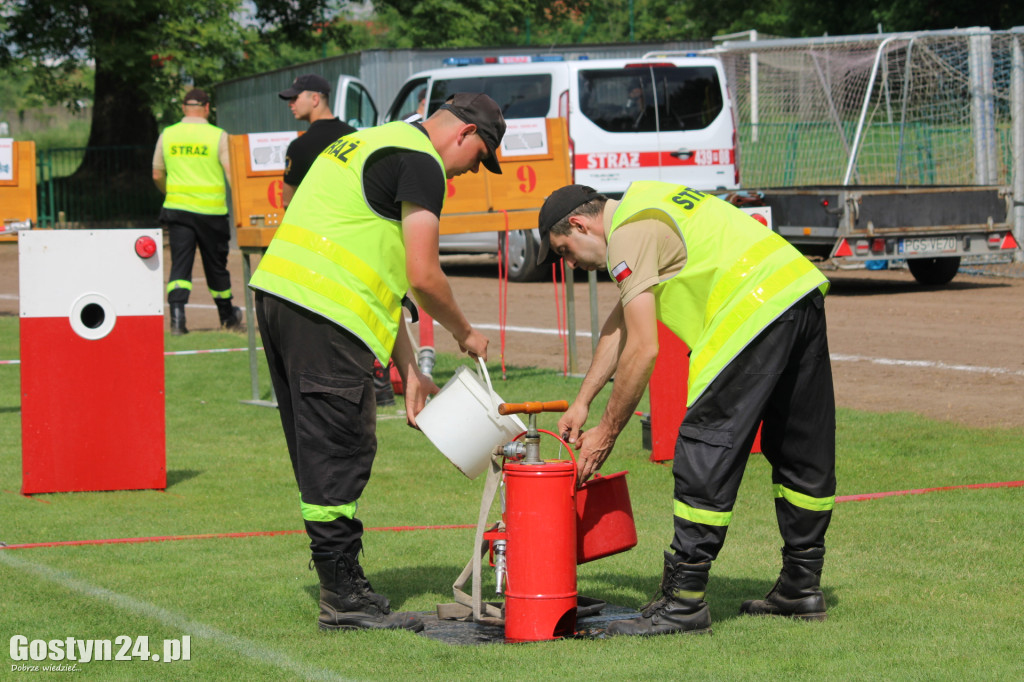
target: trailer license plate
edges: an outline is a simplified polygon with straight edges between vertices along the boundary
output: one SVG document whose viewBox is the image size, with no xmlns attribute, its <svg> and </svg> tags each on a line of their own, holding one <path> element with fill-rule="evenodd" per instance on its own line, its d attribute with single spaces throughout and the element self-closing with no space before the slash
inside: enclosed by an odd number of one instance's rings
<svg viewBox="0 0 1024 682">
<path fill-rule="evenodd" d="M 933 237 L 909 238 L 901 240 L 900 244 L 899 253 L 907 255 L 933 254 L 940 253 L 955 253 L 957 250 L 957 241 L 956 237 L 950 236 L 945 237 Z"/>
</svg>

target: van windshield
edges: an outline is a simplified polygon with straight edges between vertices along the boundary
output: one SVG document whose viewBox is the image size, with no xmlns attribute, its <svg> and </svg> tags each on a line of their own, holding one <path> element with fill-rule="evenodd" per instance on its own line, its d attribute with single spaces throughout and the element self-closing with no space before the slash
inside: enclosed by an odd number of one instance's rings
<svg viewBox="0 0 1024 682">
<path fill-rule="evenodd" d="M 435 79 L 428 110 L 430 114 L 439 109 L 449 96 L 459 92 L 483 92 L 495 100 L 502 110 L 506 119 L 547 117 L 551 106 L 551 76 L 546 74 L 495 76 L 461 78 Z"/>
<path fill-rule="evenodd" d="M 596 70 L 580 70 L 579 75 L 579 93 L 581 113 L 605 131 L 629 133 L 643 132 L 697 130 L 708 127 L 724 108 L 720 81 L 715 67 L 689 67 L 657 66 L 655 67 Z"/>
</svg>

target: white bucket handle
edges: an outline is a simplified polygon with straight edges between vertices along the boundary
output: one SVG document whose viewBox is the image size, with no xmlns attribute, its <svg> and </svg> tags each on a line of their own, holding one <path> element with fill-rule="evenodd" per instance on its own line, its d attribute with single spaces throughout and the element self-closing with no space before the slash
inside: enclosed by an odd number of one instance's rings
<svg viewBox="0 0 1024 682">
<path fill-rule="evenodd" d="M 478 367 L 477 368 L 478 373 L 485 382 L 488 390 L 488 396 L 495 416 L 499 415 L 498 409 L 498 405 L 495 399 L 495 395 L 486 365 L 483 359 L 477 356 Z"/>
</svg>

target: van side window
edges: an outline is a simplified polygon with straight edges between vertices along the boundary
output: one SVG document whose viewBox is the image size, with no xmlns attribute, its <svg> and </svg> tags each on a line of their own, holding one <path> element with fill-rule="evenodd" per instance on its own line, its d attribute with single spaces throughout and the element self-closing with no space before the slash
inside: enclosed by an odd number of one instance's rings
<svg viewBox="0 0 1024 682">
<path fill-rule="evenodd" d="M 350 82 L 347 87 L 345 106 L 345 121 L 354 127 L 361 128 L 372 126 L 377 123 L 377 112 L 376 107 L 368 93 L 360 84 Z"/>
<path fill-rule="evenodd" d="M 483 92 L 489 95 L 501 108 L 506 119 L 547 117 L 551 108 L 551 95 L 552 79 L 549 74 L 531 74 L 525 75 L 493 76 L 470 78 L 435 79 L 430 96 L 429 113 L 436 111 L 447 98 L 456 92 Z"/>
<path fill-rule="evenodd" d="M 721 85 L 714 67 L 685 67 L 657 66 L 652 68 L 635 68 L 600 70 L 580 70 L 579 75 L 579 94 L 582 114 L 605 131 L 616 133 L 697 130 L 708 127 L 723 109 Z"/>
<path fill-rule="evenodd" d="M 654 67 L 655 86 L 659 94 L 659 126 L 661 131 L 698 130 L 708 127 L 723 110 L 722 87 L 716 70 L 712 67 Z"/>
<path fill-rule="evenodd" d="M 656 131 L 655 94 L 649 68 L 628 68 L 630 69 L 584 70 L 579 71 L 579 96 L 583 115 L 607 132 L 621 132 L 628 133 Z"/>
</svg>

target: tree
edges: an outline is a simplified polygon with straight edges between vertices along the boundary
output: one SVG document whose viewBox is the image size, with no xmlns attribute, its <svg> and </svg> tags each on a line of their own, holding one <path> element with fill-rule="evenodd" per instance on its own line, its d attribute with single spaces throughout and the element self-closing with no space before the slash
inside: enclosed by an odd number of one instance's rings
<svg viewBox="0 0 1024 682">
<path fill-rule="evenodd" d="M 873 17 L 887 31 L 927 30 L 986 26 L 995 30 L 1004 30 L 1024 24 L 1024 4 L 1007 0 L 991 0 L 975 4 L 949 0 L 897 0 L 893 2 L 880 2 L 876 0 L 872 13 Z"/>
<path fill-rule="evenodd" d="M 181 116 L 180 99 L 188 85 L 209 89 L 216 82 L 318 57 L 319 50 L 344 51 L 365 34 L 356 24 L 338 19 L 343 5 L 336 0 L 258 0 L 244 4 L 241 0 L 10 0 L 0 11 L 0 68 L 11 69 L 16 62 L 33 64 L 34 88 L 49 101 L 73 104 L 90 93 L 94 106 L 89 145 L 152 145 L 156 141 L 158 124 L 174 122 Z M 69 76 L 90 62 L 96 68 L 93 93 Z M 249 14 L 248 6 L 255 7 L 255 16 Z"/>
<path fill-rule="evenodd" d="M 82 82 L 68 77 L 86 63 L 94 66 L 92 123 L 87 145 L 91 148 L 113 145 L 136 145 L 142 147 L 125 174 L 147 178 L 148 161 L 158 134 L 157 113 L 172 108 L 181 95 L 186 76 L 205 86 L 240 61 L 241 47 L 240 28 L 231 16 L 237 2 L 205 2 L 201 0 L 135 0 L 131 4 L 118 0 L 14 0 L 8 6 L 6 24 L 0 28 L 0 64 L 9 67 L 16 60 L 32 62 L 34 86 L 51 101 L 63 101 L 73 106 L 89 92 Z M 88 151 L 75 175 L 97 177 L 108 172 L 95 148 Z"/>
<path fill-rule="evenodd" d="M 426 48 L 519 45 L 526 44 L 529 33 L 531 44 L 572 41 L 572 36 L 577 32 L 582 8 L 586 7 L 588 0 L 557 0 L 550 2 L 535 0 L 521 0 L 517 2 L 506 2 L 495 0 L 375 0 L 378 21 L 386 27 L 386 32 L 379 38 L 387 47 L 402 48 Z"/>
</svg>

